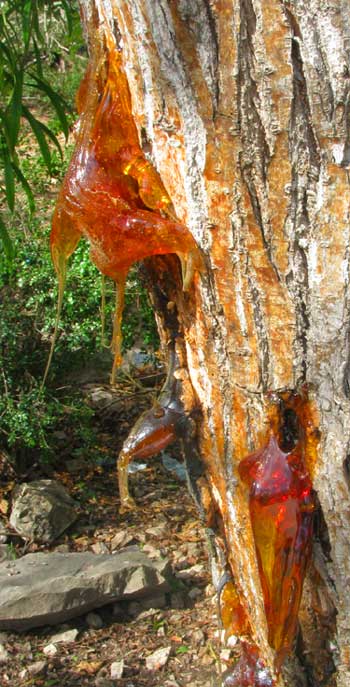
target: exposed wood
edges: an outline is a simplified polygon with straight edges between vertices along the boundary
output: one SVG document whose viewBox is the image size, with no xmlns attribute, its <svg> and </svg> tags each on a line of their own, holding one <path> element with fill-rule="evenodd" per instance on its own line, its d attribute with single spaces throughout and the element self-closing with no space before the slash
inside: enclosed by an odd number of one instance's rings
<svg viewBox="0 0 350 687">
<path fill-rule="evenodd" d="M 91 0 L 81 3 L 83 19 L 92 50 L 107 38 L 118 42 L 132 95 L 133 111 L 141 143 L 160 174 L 180 221 L 188 226 L 205 256 L 205 266 L 187 296 L 181 293 L 181 284 L 175 298 L 184 339 L 184 356 L 200 414 L 198 445 L 213 499 L 223 519 L 230 565 L 245 605 L 254 636 L 266 661 L 272 663 L 247 502 L 247 493 L 238 476 L 237 465 L 246 454 L 261 446 L 267 435 L 267 410 L 273 393 L 306 387 L 315 409 L 311 431 L 320 430 L 320 440 L 312 477 L 320 505 L 320 536 L 300 618 L 304 642 L 309 652 L 310 684 L 334 685 L 327 667 L 334 659 L 338 687 L 350 685 L 350 596 L 348 592 L 350 565 L 348 447 L 350 436 L 349 289 L 349 163 L 350 14 L 344 0 Z M 336 636 L 319 611 L 310 610 L 311 588 L 316 586 L 329 602 L 329 615 L 337 605 Z M 290 668 L 289 686 L 299 671 L 295 663 Z M 315 649 L 315 634 L 323 637 L 323 645 Z M 337 648 L 330 653 L 329 641 Z"/>
</svg>

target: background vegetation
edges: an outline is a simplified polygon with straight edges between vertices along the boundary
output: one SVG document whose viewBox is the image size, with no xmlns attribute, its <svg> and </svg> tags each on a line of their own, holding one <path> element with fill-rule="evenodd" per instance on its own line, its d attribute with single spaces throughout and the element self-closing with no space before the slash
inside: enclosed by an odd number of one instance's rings
<svg viewBox="0 0 350 687">
<path fill-rule="evenodd" d="M 49 251 L 50 220 L 58 187 L 67 166 L 73 145 L 72 126 L 75 120 L 74 97 L 87 60 L 76 4 L 62 0 L 44 2 L 37 0 L 0 0 L 0 72 L 4 85 L 0 103 L 0 137 L 2 166 L 0 218 L 0 449 L 18 470 L 27 470 L 33 463 L 60 460 L 55 450 L 57 433 L 62 427 L 79 434 L 82 443 L 93 445 L 94 437 L 91 428 L 91 412 L 83 401 L 79 387 L 71 383 L 87 365 L 94 366 L 104 358 L 107 378 L 111 354 L 101 354 L 101 330 L 98 325 L 101 302 L 101 277 L 90 261 L 88 246 L 82 241 L 71 260 L 61 323 L 61 328 L 47 388 L 40 389 L 54 323 L 57 288 Z M 153 316 L 135 271 L 129 280 L 123 329 L 125 347 L 138 346 L 147 348 L 158 345 Z M 106 339 L 111 336 L 111 314 L 114 298 L 114 285 L 106 280 Z"/>
</svg>

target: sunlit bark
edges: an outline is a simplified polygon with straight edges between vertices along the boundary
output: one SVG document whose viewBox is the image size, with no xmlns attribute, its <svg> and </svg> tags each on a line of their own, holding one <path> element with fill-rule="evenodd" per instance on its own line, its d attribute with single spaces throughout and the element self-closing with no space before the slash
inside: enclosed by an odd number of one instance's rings
<svg viewBox="0 0 350 687">
<path fill-rule="evenodd" d="M 92 0 L 81 2 L 82 18 L 91 52 L 96 45 L 107 53 L 116 40 L 131 93 L 133 114 L 141 146 L 159 173 L 179 222 L 189 228 L 203 254 L 203 264 L 187 294 L 182 293 L 181 275 L 174 258 L 152 258 L 146 267 L 164 341 L 168 330 L 166 302 L 177 310 L 177 353 L 183 367 L 183 405 L 189 415 L 196 407 L 193 438 L 205 469 L 201 478 L 204 502 L 211 493 L 210 516 L 214 530 L 213 511 L 219 524 L 217 538 L 222 542 L 252 635 L 267 665 L 273 664 L 249 511 L 247 488 L 239 478 L 238 464 L 247 454 L 266 446 L 277 401 L 292 392 L 307 398 L 305 459 L 318 499 L 313 554 L 299 617 L 303 639 L 285 671 L 285 685 L 350 685 L 350 561 L 348 444 L 350 436 L 349 325 L 349 148 L 350 17 L 346 0 Z M 307 666 L 309 682 L 301 675 Z"/>
</svg>

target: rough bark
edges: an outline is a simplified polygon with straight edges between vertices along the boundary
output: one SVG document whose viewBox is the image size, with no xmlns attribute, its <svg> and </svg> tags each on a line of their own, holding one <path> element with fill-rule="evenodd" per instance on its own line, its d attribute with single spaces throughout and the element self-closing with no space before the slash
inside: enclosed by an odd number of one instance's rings
<svg viewBox="0 0 350 687">
<path fill-rule="evenodd" d="M 151 260 L 149 267 L 157 291 L 176 304 L 183 340 L 183 358 L 195 396 L 197 409 L 197 444 L 216 510 L 221 514 L 229 563 L 246 607 L 255 639 L 268 663 L 272 661 L 245 490 L 238 477 L 237 464 L 248 452 L 260 447 L 267 428 L 267 409 L 272 393 L 300 390 L 305 384 L 314 406 L 315 429 L 321 432 L 312 478 L 319 502 L 314 552 L 300 616 L 302 636 L 297 645 L 297 657 L 287 668 L 285 685 L 350 685 L 350 629 L 349 446 L 350 432 L 349 289 L 350 111 L 350 17 L 346 0 L 137 0 L 90 0 L 81 3 L 83 20 L 91 44 L 113 31 L 120 47 L 132 97 L 133 111 L 142 145 L 159 172 L 181 222 L 188 226 L 205 256 L 204 267 L 187 296 L 181 293 L 181 277 L 174 275 L 174 285 L 161 284 L 166 258 Z M 162 325 L 161 305 L 155 295 Z M 335 635 L 333 609 L 337 610 Z M 316 593 L 319 603 L 309 603 Z"/>
</svg>

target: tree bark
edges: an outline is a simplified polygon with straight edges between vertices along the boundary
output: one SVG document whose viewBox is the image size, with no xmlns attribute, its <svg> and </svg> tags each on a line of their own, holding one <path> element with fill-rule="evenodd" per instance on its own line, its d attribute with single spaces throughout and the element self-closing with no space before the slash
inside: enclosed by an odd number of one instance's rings
<svg viewBox="0 0 350 687">
<path fill-rule="evenodd" d="M 225 553 L 249 620 L 253 638 L 269 666 L 274 660 L 267 638 L 267 626 L 248 505 L 247 489 L 238 477 L 237 465 L 247 454 L 262 447 L 268 431 L 268 416 L 273 394 L 306 393 L 310 410 L 309 430 L 318 441 L 316 458 L 308 464 L 318 501 L 314 549 L 299 616 L 301 631 L 294 656 L 284 670 L 284 685 L 321 685 L 347 687 L 350 683 L 350 505 L 349 501 L 350 469 L 349 251 L 350 77 L 350 17 L 346 0 L 133 0 L 87 0 L 81 3 L 82 17 L 91 51 L 113 35 L 119 46 L 132 97 L 133 114 L 142 147 L 158 171 L 181 222 L 189 228 L 204 256 L 203 267 L 188 293 L 183 295 L 175 261 L 157 257 L 149 261 L 148 269 L 163 335 L 166 329 L 159 292 L 177 307 L 180 334 L 178 344 L 196 404 L 196 444 L 214 505 L 221 521 Z M 174 278 L 170 285 L 163 275 L 171 268 Z"/>
</svg>

